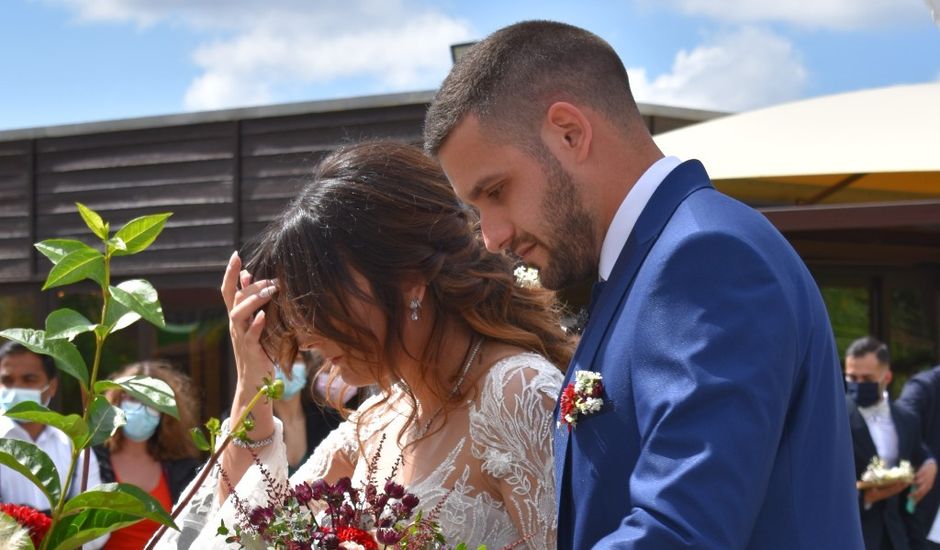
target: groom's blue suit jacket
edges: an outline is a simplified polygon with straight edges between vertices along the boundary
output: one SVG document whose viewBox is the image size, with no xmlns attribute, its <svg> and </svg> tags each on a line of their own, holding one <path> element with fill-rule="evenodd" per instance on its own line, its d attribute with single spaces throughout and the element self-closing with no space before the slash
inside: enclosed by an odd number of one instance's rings
<svg viewBox="0 0 940 550">
<path fill-rule="evenodd" d="M 760 213 L 714 190 L 700 162 L 686 161 L 664 180 L 642 213 L 595 305 L 567 375 L 566 386 L 577 369 L 602 373 L 605 403 L 601 411 L 582 418 L 572 431 L 557 427 L 555 438 L 559 549 L 617 548 L 663 550 L 677 548 L 752 549 L 862 549 L 851 441 L 841 372 L 829 320 L 815 282 L 795 251 Z"/>
</svg>

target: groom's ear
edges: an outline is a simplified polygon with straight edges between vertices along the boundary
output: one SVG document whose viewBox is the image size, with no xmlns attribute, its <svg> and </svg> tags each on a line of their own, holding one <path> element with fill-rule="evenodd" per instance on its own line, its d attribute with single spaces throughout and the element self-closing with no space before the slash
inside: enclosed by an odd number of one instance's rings
<svg viewBox="0 0 940 550">
<path fill-rule="evenodd" d="M 565 165 L 564 159 L 578 163 L 582 162 L 588 157 L 593 137 L 593 129 L 590 121 L 586 113 L 571 103 L 561 101 L 551 104 L 547 110 L 542 129 L 542 136 L 543 141 L 556 157 Z"/>
</svg>

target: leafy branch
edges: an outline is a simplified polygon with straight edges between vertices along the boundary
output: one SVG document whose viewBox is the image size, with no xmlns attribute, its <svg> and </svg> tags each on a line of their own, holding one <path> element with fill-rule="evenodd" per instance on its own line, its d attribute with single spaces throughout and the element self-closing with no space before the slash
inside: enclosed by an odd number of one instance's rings
<svg viewBox="0 0 940 550">
<path fill-rule="evenodd" d="M 83 415 L 63 415 L 36 403 L 21 403 L 3 413 L 10 418 L 52 426 L 66 434 L 72 442 L 72 452 L 67 475 L 63 478 L 49 456 L 31 442 L 0 438 L 0 462 L 25 476 L 37 486 L 49 502 L 52 513 L 50 530 L 40 546 L 41 550 L 68 550 L 115 530 L 147 518 L 166 526 L 175 526 L 169 515 L 155 499 L 135 485 L 108 482 L 86 491 L 90 449 L 111 437 L 125 422 L 124 412 L 104 398 L 108 390 L 119 390 L 160 412 L 179 418 L 173 390 L 163 381 L 143 375 L 114 380 L 98 380 L 103 347 L 110 335 L 142 319 L 160 327 L 166 326 L 156 289 L 146 280 L 134 279 L 111 285 L 111 262 L 113 258 L 137 254 L 147 249 L 162 231 L 170 212 L 134 218 L 112 235 L 109 224 L 97 213 L 78 202 L 78 212 L 100 244 L 100 249 L 74 239 L 50 239 L 35 244 L 35 248 L 53 263 L 42 289 L 47 290 L 89 279 L 100 285 L 102 301 L 99 321 L 93 322 L 77 311 L 66 308 L 54 310 L 46 319 L 44 329 L 12 328 L 0 332 L 1 337 L 17 342 L 35 353 L 51 356 L 60 371 L 76 379 L 81 389 Z M 93 332 L 95 348 L 91 371 L 73 341 L 78 335 Z M 75 497 L 67 499 L 81 453 L 84 457 L 81 491 Z"/>
</svg>

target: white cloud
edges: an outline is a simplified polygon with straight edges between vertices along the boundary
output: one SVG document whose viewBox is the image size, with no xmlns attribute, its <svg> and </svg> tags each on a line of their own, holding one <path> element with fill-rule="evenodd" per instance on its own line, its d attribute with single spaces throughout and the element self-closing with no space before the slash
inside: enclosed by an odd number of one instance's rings
<svg viewBox="0 0 940 550">
<path fill-rule="evenodd" d="M 282 101 L 287 91 L 326 85 L 343 78 L 369 80 L 377 93 L 436 87 L 443 78 L 451 65 L 449 46 L 473 36 L 468 23 L 448 16 L 416 0 L 269 0 L 261 4 L 254 0 L 51 0 L 71 7 L 82 21 L 132 22 L 143 27 L 165 22 L 211 32 L 218 38 L 200 45 L 193 53 L 193 62 L 203 71 L 189 86 L 184 98 L 185 107 L 192 110 L 213 109 Z"/>
<path fill-rule="evenodd" d="M 843 30 L 878 27 L 915 21 L 930 16 L 921 0 L 811 0 L 788 1 L 784 0 L 668 0 L 684 14 L 705 16 L 720 21 L 739 23 L 766 22 L 781 22 L 807 27 Z"/>
<path fill-rule="evenodd" d="M 717 35 L 692 50 L 678 52 L 669 73 L 650 77 L 644 69 L 629 69 L 632 89 L 637 100 L 650 103 L 706 109 L 729 111 L 745 110 L 795 99 L 801 96 L 806 79 L 806 72 L 798 54 L 787 40 L 769 31 L 752 27 L 746 27 L 731 33 Z"/>
</svg>

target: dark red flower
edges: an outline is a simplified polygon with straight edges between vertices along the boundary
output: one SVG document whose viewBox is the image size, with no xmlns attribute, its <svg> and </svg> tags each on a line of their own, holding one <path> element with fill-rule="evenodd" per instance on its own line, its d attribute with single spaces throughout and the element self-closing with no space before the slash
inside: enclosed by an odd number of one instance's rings
<svg viewBox="0 0 940 550">
<path fill-rule="evenodd" d="M 50 518 L 44 514 L 28 506 L 11 504 L 4 504 L 0 503 L 0 511 L 10 516 L 15 520 L 23 527 L 29 530 L 30 535 L 33 545 L 38 549 L 49 528 L 51 523 Z"/>
<path fill-rule="evenodd" d="M 377 530 L 376 536 L 381 543 L 385 545 L 395 545 L 402 539 L 404 534 L 391 527 L 382 527 Z"/>
<path fill-rule="evenodd" d="M 559 422 L 564 425 L 568 425 L 567 417 L 574 409 L 577 396 L 574 383 L 570 383 L 563 391 L 560 398 L 560 407 Z"/>
</svg>

